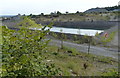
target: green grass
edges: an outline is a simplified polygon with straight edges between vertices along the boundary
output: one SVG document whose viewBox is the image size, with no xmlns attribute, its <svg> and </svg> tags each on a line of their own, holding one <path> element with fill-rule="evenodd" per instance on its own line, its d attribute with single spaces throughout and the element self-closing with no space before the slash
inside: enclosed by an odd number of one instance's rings
<svg viewBox="0 0 120 78">
<path fill-rule="evenodd" d="M 119 76 L 118 72 L 117 71 L 119 70 L 113 69 L 108 69 L 108 72 L 105 72 L 101 74 L 104 76 L 109 76 L 107 75 L 112 76 L 114 77 Z"/>
<path fill-rule="evenodd" d="M 45 53 L 43 53 L 43 56 L 46 56 L 47 60 L 51 60 L 50 63 L 54 63 L 55 65 L 55 66 L 59 67 L 62 71 L 62 75 L 65 76 L 91 76 L 96 75 L 94 76 L 99 76 L 104 75 L 99 73 L 103 73 L 105 70 L 106 72 L 109 67 L 109 65 L 117 66 L 117 61 L 116 61 L 113 59 L 108 57 L 98 56 L 91 54 L 84 53 L 80 52 L 79 53 L 76 49 L 64 46 L 64 47 L 65 48 L 61 49 L 55 46 L 48 46 L 47 50 L 49 51 Z M 87 67 L 85 70 L 84 65 L 85 63 L 87 66 Z M 73 52 L 71 53 L 67 52 L 69 51 Z M 104 69 L 101 71 L 99 70 Z M 48 61 L 43 61 L 46 62 Z"/>
</svg>

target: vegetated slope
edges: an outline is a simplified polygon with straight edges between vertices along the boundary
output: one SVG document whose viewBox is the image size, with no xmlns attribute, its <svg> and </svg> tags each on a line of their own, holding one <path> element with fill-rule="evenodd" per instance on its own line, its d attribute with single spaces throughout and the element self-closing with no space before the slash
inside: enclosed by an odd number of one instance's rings
<svg viewBox="0 0 120 78">
<path fill-rule="evenodd" d="M 70 47 L 68 47 L 64 46 L 62 50 L 61 48 L 55 46 L 55 45 L 52 46 L 48 46 L 48 52 L 44 53 L 43 55 L 47 57 L 46 61 L 43 62 L 51 63 L 51 62 L 53 63 L 62 70 L 63 74 L 62 72 L 62 76 L 106 76 L 104 75 L 109 76 L 117 76 L 117 64 L 119 64 L 112 59 L 113 58 L 109 58 L 102 56 L 98 56 L 90 54 L 79 52 L 75 49 Z"/>
<path fill-rule="evenodd" d="M 111 11 L 116 9 L 120 9 L 120 5 L 116 5 L 118 6 L 106 7 L 105 8 L 106 10 Z"/>
<path fill-rule="evenodd" d="M 116 21 L 110 21 L 111 19 L 111 16 L 114 16 L 114 18 L 112 18 L 112 20 L 118 19 L 116 17 L 117 17 L 115 13 L 72 13 L 72 14 L 70 13 L 68 14 L 61 14 L 56 16 L 52 15 L 32 15 L 31 18 L 36 21 L 36 23 L 44 25 L 47 25 L 52 22 L 54 23 L 54 26 L 64 27 L 73 28 L 89 29 L 97 29 L 101 30 L 108 29 L 111 27 L 116 25 Z"/>
<path fill-rule="evenodd" d="M 108 33 L 108 36 L 111 36 L 111 40 L 110 43 L 108 43 L 107 45 L 112 46 L 113 45 L 113 46 L 117 46 L 118 47 L 118 30 L 119 30 L 119 27 L 118 26 L 112 27 L 104 32 L 107 32 Z M 113 35 L 112 34 L 113 34 Z M 113 36 L 113 37 L 112 36 Z"/>
<path fill-rule="evenodd" d="M 64 14 L 60 13 L 54 13 L 47 15 L 42 14 L 40 15 L 33 15 L 31 14 L 27 17 L 31 17 L 31 19 L 32 19 L 38 24 L 47 25 L 51 23 L 52 21 L 54 26 L 64 27 L 73 28 L 88 29 L 96 29 L 101 30 L 108 29 L 113 26 L 115 26 L 117 21 L 118 21 L 117 18 L 119 16 L 120 16 L 117 12 L 109 12 L 105 13 L 107 12 L 99 13 L 101 12 L 95 13 L 87 13 L 78 12 L 74 13 L 68 13 Z M 18 20 L 20 16 L 21 15 L 18 15 L 16 16 L 11 17 L 7 20 L 3 20 L 3 25 L 6 25 L 12 27 L 16 26 L 16 23 L 20 21 L 22 19 Z"/>
<path fill-rule="evenodd" d="M 97 13 L 101 13 L 108 12 L 112 11 L 110 12 L 117 10 L 119 11 L 120 7 L 120 5 L 116 5 L 118 6 L 105 7 L 99 8 L 101 7 L 93 8 L 89 9 L 84 12 L 87 13 L 95 13 L 93 12 Z"/>
<path fill-rule="evenodd" d="M 36 27 L 37 24 L 33 21 L 27 18 L 26 17 L 23 21 L 18 24 L 19 26 L 20 24 L 20 30 L 13 30 L 6 28 L 8 27 L 2 26 L 1 32 L 2 30 L 3 34 L 0 35 L 3 35 L 3 44 L 0 45 L 1 47 L 2 45 L 2 68 L 0 68 L 0 72 L 2 75 L 2 77 L 19 77 L 23 76 L 27 77 L 46 76 L 88 76 L 105 76 L 103 75 L 112 76 L 116 76 L 118 75 L 116 67 L 117 67 L 117 61 L 111 58 L 101 57 L 95 56 L 90 54 L 80 53 L 73 49 L 69 49 L 69 47 L 65 47 L 62 49 L 59 48 L 54 46 L 47 46 L 49 40 L 45 40 L 45 35 L 50 31 L 42 29 L 42 31 L 38 31 L 28 30 L 27 28 L 32 25 Z M 109 71 L 109 69 L 111 69 L 114 71 Z M 108 73 L 110 72 L 111 74 Z"/>
<path fill-rule="evenodd" d="M 40 26 L 33 21 L 27 18 L 27 17 L 23 17 L 25 18 L 17 25 L 21 26 L 19 28 L 19 30 L 12 30 L 8 28 L 6 27 L 8 26 L 0 26 L 1 27 L 2 27 L 0 31 L 2 31 L 2 34 L 0 34 L 1 35 L 3 36 L 2 40 L 4 41 L 0 42 L 0 47 L 2 47 L 2 66 L 0 68 L 0 73 L 2 77 L 19 77 L 23 76 L 27 77 L 44 76 L 51 76 L 55 75 L 59 76 L 60 72 L 61 73 L 60 69 L 55 67 L 54 64 L 50 63 L 43 63 L 43 60 L 47 59 L 44 57 L 46 56 L 42 56 L 42 52 L 43 54 L 46 50 L 47 45 L 49 41 L 50 40 L 42 40 L 45 39 L 45 35 L 49 32 L 49 29 L 47 30 L 42 29 L 41 31 L 35 30 L 34 31 L 29 29 L 28 28 L 32 26 L 41 28 Z M 48 27 L 50 27 L 49 25 Z"/>
<path fill-rule="evenodd" d="M 109 11 L 103 8 L 91 8 L 93 9 L 89 9 L 84 12 L 87 13 L 95 13 L 93 12 L 100 13 L 107 12 Z"/>
<path fill-rule="evenodd" d="M 22 16 L 20 19 L 15 19 L 17 20 L 13 19 L 7 20 L 2 21 L 2 25 L 5 26 L 9 27 L 10 28 L 19 28 L 19 26 L 17 24 L 21 22 L 23 20 Z"/>
<path fill-rule="evenodd" d="M 111 46 L 111 47 L 115 46 L 118 47 L 118 33 L 119 27 L 117 26 L 113 26 L 115 27 L 111 27 L 110 29 L 105 30 L 102 34 L 98 35 L 97 34 L 94 38 L 96 42 L 97 40 L 97 43 L 100 43 L 106 46 Z"/>
</svg>

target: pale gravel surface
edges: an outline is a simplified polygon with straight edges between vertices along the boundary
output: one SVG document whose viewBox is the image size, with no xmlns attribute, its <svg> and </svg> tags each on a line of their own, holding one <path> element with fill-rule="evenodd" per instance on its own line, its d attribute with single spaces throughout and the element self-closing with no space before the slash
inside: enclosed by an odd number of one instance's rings
<svg viewBox="0 0 120 78">
<path fill-rule="evenodd" d="M 114 48 L 107 48 L 103 47 L 93 46 L 91 44 L 90 53 L 97 55 L 111 57 L 117 59 L 118 59 L 118 53 L 119 53 L 116 47 L 116 49 Z M 78 44 L 66 41 L 63 42 L 64 46 L 71 47 L 76 49 L 80 52 L 86 52 L 87 54 L 88 50 L 88 46 L 85 44 Z M 59 40 L 53 39 L 50 41 L 50 45 L 54 45 L 60 47 L 61 43 L 61 41 Z"/>
</svg>

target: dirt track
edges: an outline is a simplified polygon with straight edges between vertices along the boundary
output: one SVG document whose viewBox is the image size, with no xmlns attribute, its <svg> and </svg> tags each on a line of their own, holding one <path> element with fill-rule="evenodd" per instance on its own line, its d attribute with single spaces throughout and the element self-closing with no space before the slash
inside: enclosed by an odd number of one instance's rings
<svg viewBox="0 0 120 78">
<path fill-rule="evenodd" d="M 97 55 L 105 56 L 110 57 L 117 59 L 118 59 L 118 49 L 112 48 L 108 48 L 95 46 L 91 46 L 90 51 L 90 53 Z M 66 41 L 63 42 L 64 46 L 71 47 L 76 49 L 80 52 L 86 52 L 87 54 L 88 50 L 88 46 L 85 44 L 78 44 Z M 61 43 L 61 42 L 62 41 L 53 39 L 50 41 L 50 45 L 55 45 L 59 47 L 60 47 Z"/>
</svg>

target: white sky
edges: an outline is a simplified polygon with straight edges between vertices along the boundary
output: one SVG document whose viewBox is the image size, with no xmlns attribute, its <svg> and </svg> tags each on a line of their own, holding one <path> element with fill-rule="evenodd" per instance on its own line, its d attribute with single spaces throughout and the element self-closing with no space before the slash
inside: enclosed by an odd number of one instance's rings
<svg viewBox="0 0 120 78">
<path fill-rule="evenodd" d="M 59 11 L 63 13 L 65 13 L 67 11 L 73 13 L 75 13 L 77 11 L 83 12 L 84 11 L 91 8 L 102 7 L 113 6 L 118 5 L 119 0 L 0 0 L 0 15 L 12 15 L 10 14 L 14 15 L 15 13 L 15 15 L 19 13 L 22 14 L 36 14 L 45 13 L 45 14 L 47 13 L 48 14 L 55 11 Z"/>
</svg>

